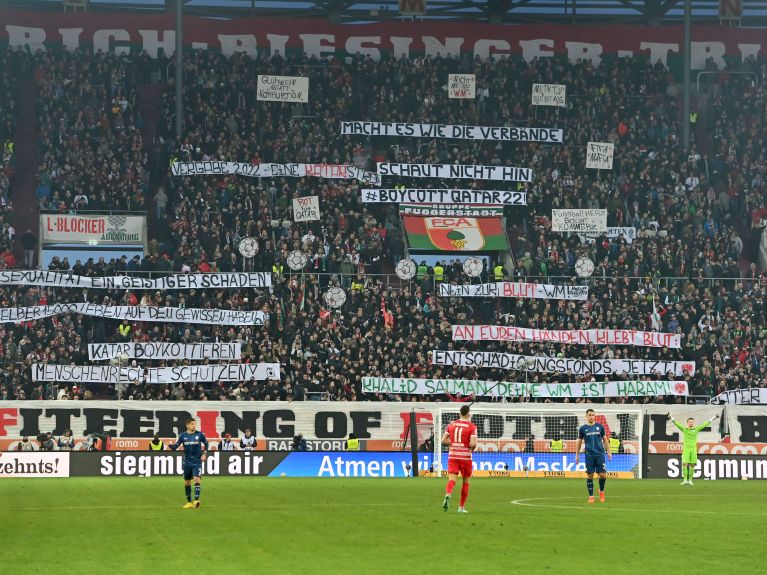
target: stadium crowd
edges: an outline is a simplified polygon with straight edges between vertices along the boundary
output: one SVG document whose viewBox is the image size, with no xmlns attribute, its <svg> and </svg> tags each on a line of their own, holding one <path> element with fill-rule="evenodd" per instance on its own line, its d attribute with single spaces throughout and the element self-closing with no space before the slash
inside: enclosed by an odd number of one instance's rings
<svg viewBox="0 0 767 575">
<path fill-rule="evenodd" d="M 439 298 L 433 272 L 407 283 L 376 274 L 391 273 L 407 242 L 395 206 L 360 203 L 358 183 L 307 178 L 254 180 L 241 177 L 167 177 L 153 198 L 149 192 L 135 93 L 146 62 L 85 53 L 35 55 L 41 83 L 41 123 L 50 127 L 42 137 L 41 207 L 57 209 L 100 209 L 103 199 L 126 210 L 154 206 L 156 219 L 144 261 L 56 262 L 51 266 L 87 276 L 129 272 L 273 270 L 274 288 L 261 291 L 121 292 L 89 291 L 85 297 L 97 303 L 262 309 L 270 315 L 265 327 L 188 326 L 172 324 L 121 325 L 113 320 L 65 316 L 1 329 L 0 342 L 6 363 L 0 383 L 0 398 L 266 399 L 411 399 L 362 395 L 359 382 L 362 375 L 525 381 L 523 372 L 431 366 L 430 349 L 468 349 L 570 357 L 662 358 L 697 361 L 697 374 L 687 377 L 693 394 L 711 396 L 725 389 L 767 385 L 765 277 L 755 263 L 767 213 L 767 94 L 764 68 L 747 61 L 755 79 L 721 73 L 705 93 L 707 113 L 690 117 L 694 144 L 689 154 L 681 147 L 680 94 L 667 67 L 637 59 L 606 61 L 599 67 L 557 59 L 480 61 L 439 58 L 316 61 L 298 57 L 262 56 L 257 60 L 196 50 L 185 63 L 186 132 L 180 142 L 173 137 L 173 83 L 167 86 L 160 129 L 164 161 L 216 159 L 233 161 L 352 164 L 374 171 L 376 161 L 530 166 L 536 181 L 519 187 L 528 192 L 528 208 L 504 208 L 514 264 L 504 271 L 504 279 L 570 283 L 576 258 L 588 255 L 596 264 L 588 302 Z M 123 341 L 242 341 L 248 361 L 278 361 L 283 367 L 281 381 L 155 386 L 134 382 L 118 385 L 41 386 L 29 380 L 31 362 L 87 364 L 86 342 Z M 654 294 L 664 331 L 682 333 L 682 350 L 542 344 L 450 342 L 450 324 L 503 324 L 552 329 L 605 328 L 649 329 Z M 339 120 L 563 127 L 565 145 L 481 141 L 341 136 Z M 635 227 L 637 237 L 599 238 L 592 243 L 550 231 L 551 208 L 608 208 L 608 226 Z M 301 106 L 256 101 L 255 79 L 258 73 L 310 76 L 311 102 Z M 19 288 L 0 289 L 4 306 L 83 300 L 82 290 Z M 528 101 L 532 82 L 566 82 L 568 107 L 534 109 Z M 584 170 L 586 141 L 615 141 L 615 164 L 612 172 Z M 476 73 L 478 98 L 473 102 L 447 99 L 444 88 L 447 73 Z M 319 222 L 293 223 L 292 198 L 319 194 L 322 214 Z M 349 295 L 341 312 L 326 308 L 321 297 L 329 285 L 339 283 Z M 237 251 L 239 240 L 250 235 L 259 239 L 258 255 L 245 263 Z M 292 250 L 303 250 L 309 259 L 301 274 L 290 271 L 286 257 Z M 444 281 L 466 283 L 457 260 L 447 255 Z M 530 374 L 529 381 L 578 381 L 592 379 L 566 374 Z M 385 186 L 424 187 L 424 181 L 402 178 Z M 430 180 L 433 187 L 467 187 L 467 182 Z"/>
<path fill-rule="evenodd" d="M 11 181 L 15 172 L 15 155 L 16 103 L 18 86 L 19 68 L 23 61 L 12 51 L 0 50 L 0 268 L 14 267 L 16 262 L 11 250 L 15 231 L 12 224 L 13 206 L 10 196 Z"/>
</svg>

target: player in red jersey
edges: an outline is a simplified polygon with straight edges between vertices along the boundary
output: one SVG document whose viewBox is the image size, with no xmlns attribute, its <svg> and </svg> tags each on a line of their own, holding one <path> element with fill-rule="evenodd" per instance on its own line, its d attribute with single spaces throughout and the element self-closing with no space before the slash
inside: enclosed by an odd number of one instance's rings
<svg viewBox="0 0 767 575">
<path fill-rule="evenodd" d="M 454 421 L 449 424 L 441 440 L 443 444 L 449 444 L 448 467 L 448 476 L 449 480 L 446 487 L 446 492 L 443 504 L 443 509 L 448 512 L 451 496 L 459 474 L 462 476 L 462 484 L 459 513 L 467 513 L 464 506 L 468 496 L 470 480 L 472 473 L 472 451 L 477 447 L 477 427 L 470 420 L 470 409 L 468 405 L 463 405 L 460 410 L 460 419 Z"/>
</svg>

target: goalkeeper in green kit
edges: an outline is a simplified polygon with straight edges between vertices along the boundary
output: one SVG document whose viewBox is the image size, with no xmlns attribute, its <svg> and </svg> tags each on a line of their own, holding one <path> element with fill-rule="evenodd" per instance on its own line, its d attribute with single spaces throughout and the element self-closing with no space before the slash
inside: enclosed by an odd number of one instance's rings
<svg viewBox="0 0 767 575">
<path fill-rule="evenodd" d="M 693 485 L 692 480 L 697 460 L 697 440 L 699 432 L 706 428 L 715 420 L 719 418 L 718 413 L 713 419 L 695 427 L 694 418 L 688 418 L 686 422 L 686 427 L 674 420 L 672 416 L 667 413 L 668 419 L 682 432 L 683 436 L 682 469 L 683 479 L 682 485 Z"/>
</svg>

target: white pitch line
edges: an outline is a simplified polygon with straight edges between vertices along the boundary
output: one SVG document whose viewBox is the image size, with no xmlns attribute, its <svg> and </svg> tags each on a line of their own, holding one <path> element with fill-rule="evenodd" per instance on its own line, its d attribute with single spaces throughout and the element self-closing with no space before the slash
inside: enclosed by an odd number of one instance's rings
<svg viewBox="0 0 767 575">
<path fill-rule="evenodd" d="M 606 504 L 595 504 L 584 507 L 584 506 L 549 505 L 543 504 L 527 503 L 533 501 L 555 500 L 572 499 L 581 499 L 581 497 L 571 496 L 566 496 L 562 497 L 527 498 L 512 500 L 510 504 L 527 507 L 533 507 L 557 509 L 571 509 L 591 511 L 593 509 L 604 511 L 655 512 L 681 514 L 697 514 L 763 516 L 764 513 L 718 511 L 678 510 L 657 509 L 619 508 L 606 506 Z M 658 494 L 656 495 L 637 495 L 611 496 L 610 499 L 620 498 L 624 499 L 639 498 L 664 497 L 691 498 L 708 496 L 703 494 L 687 495 Z M 750 495 L 740 494 L 736 494 L 728 497 L 750 497 Z"/>
</svg>

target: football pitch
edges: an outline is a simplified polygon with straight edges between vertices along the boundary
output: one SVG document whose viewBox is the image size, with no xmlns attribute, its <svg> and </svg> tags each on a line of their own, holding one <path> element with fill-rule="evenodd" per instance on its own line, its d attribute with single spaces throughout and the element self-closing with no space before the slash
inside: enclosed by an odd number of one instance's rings
<svg viewBox="0 0 767 575">
<path fill-rule="evenodd" d="M 183 510 L 184 492 L 181 478 L 7 479 L 0 481 L 0 574 L 163 574 L 346 573 L 365 574 L 414 572 L 501 573 L 747 573 L 762 572 L 767 558 L 767 481 L 699 481 L 691 488 L 670 480 L 607 481 L 607 503 L 587 505 L 584 480 L 475 478 L 464 515 L 456 514 L 460 483 L 456 488 L 449 513 L 442 510 L 443 479 L 324 479 L 204 477 L 201 509 Z"/>
</svg>

